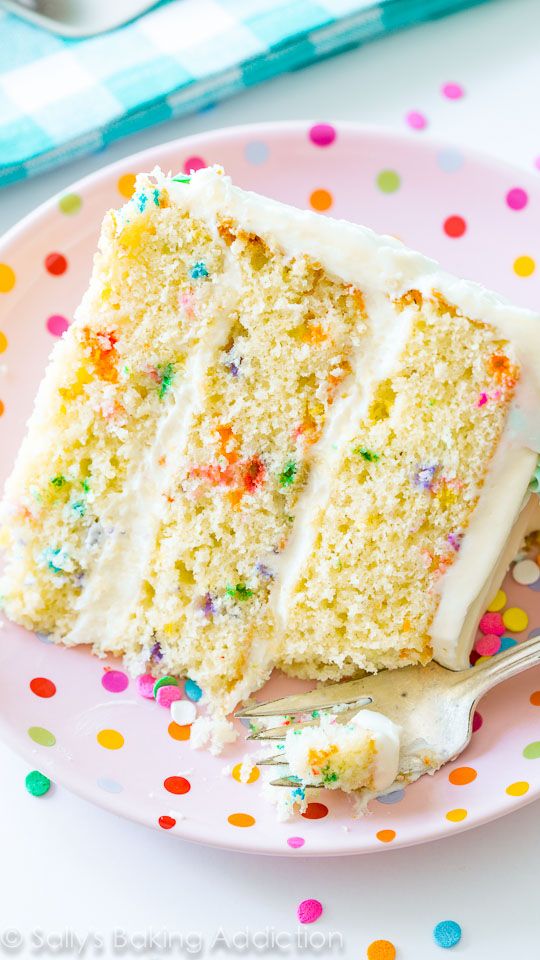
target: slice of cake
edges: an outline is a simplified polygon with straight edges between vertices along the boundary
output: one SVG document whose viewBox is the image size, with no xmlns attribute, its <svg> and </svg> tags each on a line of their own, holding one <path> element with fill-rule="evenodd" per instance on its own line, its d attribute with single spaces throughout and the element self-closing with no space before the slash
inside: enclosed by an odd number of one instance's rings
<svg viewBox="0 0 540 960">
<path fill-rule="evenodd" d="M 466 666 L 477 619 L 524 532 L 538 523 L 538 496 L 527 493 L 540 447 L 540 317 L 511 306 L 478 286 L 443 274 L 434 262 L 371 230 L 291 208 L 234 188 L 219 167 L 185 177 L 139 176 L 132 200 L 105 218 L 90 286 L 67 334 L 55 349 L 4 499 L 2 536 L 8 557 L 1 592 L 8 617 L 68 645 L 91 644 L 95 654 L 123 654 L 130 670 L 189 676 L 199 683 L 217 719 L 262 685 L 276 664 L 289 674 L 326 679 L 436 659 L 449 667 Z"/>
</svg>

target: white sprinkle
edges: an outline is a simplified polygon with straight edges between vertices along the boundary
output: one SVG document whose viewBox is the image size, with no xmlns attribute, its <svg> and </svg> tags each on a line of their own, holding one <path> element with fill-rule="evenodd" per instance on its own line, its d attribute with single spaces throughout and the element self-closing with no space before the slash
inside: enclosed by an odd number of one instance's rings
<svg viewBox="0 0 540 960">
<path fill-rule="evenodd" d="M 530 559 L 524 559 L 514 565 L 512 572 L 513 579 L 519 584 L 524 585 L 533 585 L 540 577 L 540 568 L 536 562 Z"/>
<path fill-rule="evenodd" d="M 173 721 L 182 726 L 192 724 L 196 718 L 197 714 L 197 710 L 195 704 L 188 700 L 180 699 L 172 703 L 170 710 Z"/>
</svg>

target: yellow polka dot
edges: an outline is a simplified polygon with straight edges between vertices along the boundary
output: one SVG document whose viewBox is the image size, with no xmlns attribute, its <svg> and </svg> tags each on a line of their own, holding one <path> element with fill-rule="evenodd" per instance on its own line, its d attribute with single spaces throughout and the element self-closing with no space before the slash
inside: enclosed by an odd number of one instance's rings
<svg viewBox="0 0 540 960">
<path fill-rule="evenodd" d="M 505 627 L 510 631 L 515 633 L 524 631 L 528 627 L 529 619 L 527 614 L 523 609 L 516 607 L 511 607 L 506 610 L 502 616 Z"/>
<path fill-rule="evenodd" d="M 107 749 L 114 750 L 120 749 L 124 744 L 124 737 L 120 732 L 113 729 L 105 729 L 98 732 L 97 737 L 98 743 L 103 747 Z"/>
<path fill-rule="evenodd" d="M 477 658 L 475 662 L 475 665 L 483 662 L 489 659 L 491 659 L 491 655 L 490 657 L 486 656 L 481 656 Z"/>
<path fill-rule="evenodd" d="M 506 793 L 511 796 L 523 796 L 528 792 L 529 788 L 529 783 L 524 781 L 518 781 L 509 785 L 506 789 Z"/>
<path fill-rule="evenodd" d="M 452 822 L 460 822 L 467 818 L 468 812 L 466 809 L 460 808 L 455 809 L 451 810 L 446 813 L 446 819 Z"/>
<path fill-rule="evenodd" d="M 313 208 L 318 211 L 324 211 L 329 209 L 332 205 L 333 199 L 331 193 L 324 189 L 318 189 L 313 191 L 310 197 L 310 203 Z"/>
<path fill-rule="evenodd" d="M 535 271 L 535 260 L 529 256 L 524 255 L 519 257 L 515 260 L 513 265 L 515 273 L 519 276 L 524 277 L 530 276 Z"/>
<path fill-rule="evenodd" d="M 0 354 L 4 352 L 7 348 L 8 344 L 8 341 L 6 336 L 1 330 L 0 332 Z"/>
<path fill-rule="evenodd" d="M 507 598 L 505 592 L 502 590 L 498 590 L 498 591 L 491 602 L 487 608 L 488 612 L 498 612 L 503 609 L 506 604 Z"/>
<path fill-rule="evenodd" d="M 0 292 L 5 293 L 9 292 L 14 287 L 16 278 L 13 269 L 8 264 L 0 263 Z"/>
<path fill-rule="evenodd" d="M 239 782 L 244 783 L 250 784 L 258 780 L 260 773 L 259 769 L 255 766 L 250 772 L 249 777 L 246 781 L 241 781 L 241 775 L 242 763 L 238 763 L 233 767 L 232 774 L 233 778 Z"/>
<path fill-rule="evenodd" d="M 117 180 L 117 187 L 121 195 L 129 199 L 132 195 L 134 190 L 136 177 L 134 173 L 125 173 Z"/>
</svg>

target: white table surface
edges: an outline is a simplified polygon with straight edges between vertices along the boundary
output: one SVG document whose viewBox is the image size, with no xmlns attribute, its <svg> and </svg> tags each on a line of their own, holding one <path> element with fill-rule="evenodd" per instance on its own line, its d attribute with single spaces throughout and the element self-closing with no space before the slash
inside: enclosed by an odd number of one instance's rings
<svg viewBox="0 0 540 960">
<path fill-rule="evenodd" d="M 536 802 L 488 826 L 418 847 L 365 856 L 326 860 L 245 856 L 197 846 L 119 819 L 58 788 L 42 799 L 31 798 L 23 788 L 27 766 L 0 744 L 1 783 L 0 858 L 0 957 L 12 953 L 3 942 L 2 929 L 17 928 L 25 942 L 20 957 L 59 955 L 32 943 L 32 930 L 64 938 L 63 957 L 138 957 L 223 956 L 212 944 L 221 926 L 229 937 L 245 929 L 296 932 L 296 904 L 311 896 L 323 902 L 324 914 L 317 924 L 302 930 L 341 933 L 343 950 L 269 950 L 268 956 L 341 957 L 345 960 L 363 960 L 368 943 L 381 937 L 395 943 L 398 960 L 435 960 L 445 954 L 432 941 L 432 927 L 441 919 L 455 919 L 462 925 L 463 939 L 450 955 L 477 960 L 536 960 L 540 955 L 540 914 L 537 891 L 540 848 L 539 806 Z M 540 0 L 494 0 L 482 7 L 410 30 L 251 90 L 204 114 L 170 122 L 117 143 L 106 151 L 0 192 L 0 230 L 4 230 L 42 201 L 86 173 L 147 146 L 190 133 L 243 122 L 300 118 L 357 120 L 405 129 L 405 113 L 416 108 L 430 120 L 426 131 L 411 136 L 434 135 L 487 151 L 532 170 L 540 153 L 540 50 Z M 194 935 L 190 948 L 150 942 L 122 950 L 112 942 L 115 927 L 133 935 L 159 930 Z M 453 103 L 440 96 L 440 85 L 446 81 L 461 82 L 467 95 Z M 99 952 L 92 937 L 82 953 L 69 944 L 69 933 L 101 936 L 105 944 Z M 231 946 L 227 953 L 252 958 L 258 951 Z M 197 936 L 204 944 L 197 953 Z"/>
</svg>

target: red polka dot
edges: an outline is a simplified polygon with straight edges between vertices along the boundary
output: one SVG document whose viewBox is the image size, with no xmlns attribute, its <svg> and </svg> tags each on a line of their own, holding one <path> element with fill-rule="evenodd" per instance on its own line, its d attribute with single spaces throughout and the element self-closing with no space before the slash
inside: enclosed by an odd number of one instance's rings
<svg viewBox="0 0 540 960">
<path fill-rule="evenodd" d="M 508 207 L 513 210 L 521 210 L 527 205 L 528 199 L 528 195 L 524 189 L 515 187 L 509 190 L 506 196 L 506 200 Z"/>
<path fill-rule="evenodd" d="M 322 819 L 328 815 L 328 807 L 322 803 L 317 802 L 308 803 L 306 810 L 302 813 L 302 817 L 309 819 Z"/>
<path fill-rule="evenodd" d="M 473 732 L 477 732 L 481 728 L 483 724 L 483 718 L 481 714 L 477 711 L 475 711 L 473 716 L 472 729 Z"/>
<path fill-rule="evenodd" d="M 163 815 L 165 816 L 160 816 L 158 822 L 160 827 L 165 830 L 169 830 L 173 828 L 176 824 L 176 820 L 169 816 Z"/>
<path fill-rule="evenodd" d="M 69 324 L 68 320 L 64 316 L 57 314 L 48 317 L 46 321 L 46 329 L 54 336 L 60 337 L 68 328 Z"/>
<path fill-rule="evenodd" d="M 53 275 L 56 276 L 62 275 L 67 269 L 67 260 L 64 255 L 54 252 L 47 255 L 45 259 L 45 267 L 48 272 Z"/>
<path fill-rule="evenodd" d="M 191 788 L 191 784 L 186 778 L 179 776 L 170 776 L 165 779 L 163 785 L 168 792 L 178 795 L 184 794 L 189 792 Z"/>
<path fill-rule="evenodd" d="M 452 215 L 445 220 L 443 226 L 444 231 L 450 238 L 460 238 L 466 231 L 466 221 L 460 215 Z"/>
<path fill-rule="evenodd" d="M 184 163 L 184 172 L 189 175 L 191 172 L 199 170 L 206 167 L 207 165 L 206 161 L 202 158 L 198 156 L 193 156 L 186 159 Z"/>
<path fill-rule="evenodd" d="M 56 692 L 56 685 L 49 679 L 42 677 L 36 677 L 30 681 L 30 690 L 37 696 L 43 698 L 49 698 L 54 696 Z"/>
</svg>

